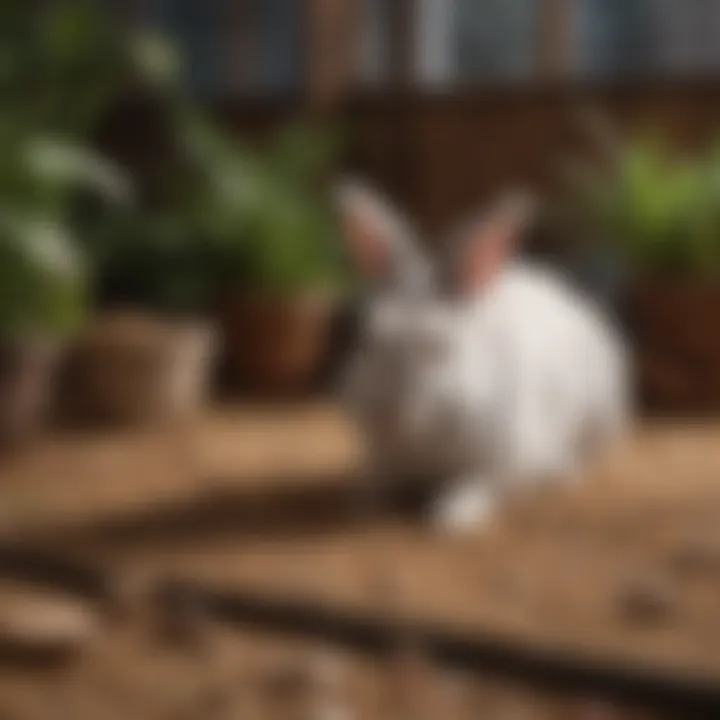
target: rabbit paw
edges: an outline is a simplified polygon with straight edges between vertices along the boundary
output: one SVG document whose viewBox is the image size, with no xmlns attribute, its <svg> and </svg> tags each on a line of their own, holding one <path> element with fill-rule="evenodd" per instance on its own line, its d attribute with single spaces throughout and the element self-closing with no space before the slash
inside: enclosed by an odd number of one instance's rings
<svg viewBox="0 0 720 720">
<path fill-rule="evenodd" d="M 474 477 L 455 483 L 444 492 L 440 496 L 431 508 L 431 524 L 438 531 L 456 534 L 483 527 L 492 519 L 497 502 L 496 494 L 485 480 Z"/>
</svg>

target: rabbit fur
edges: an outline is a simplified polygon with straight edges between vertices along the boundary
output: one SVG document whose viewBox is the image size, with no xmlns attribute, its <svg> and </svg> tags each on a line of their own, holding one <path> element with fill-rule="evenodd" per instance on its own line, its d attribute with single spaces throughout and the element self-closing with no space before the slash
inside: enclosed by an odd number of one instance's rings
<svg viewBox="0 0 720 720">
<path fill-rule="evenodd" d="M 434 478 L 437 491 L 430 508 L 430 521 L 442 530 L 459 531 L 487 520 L 505 492 L 533 484 L 574 479 L 593 453 L 600 452 L 623 433 L 629 421 L 629 365 L 624 345 L 609 320 L 591 302 L 548 270 L 516 259 L 516 245 L 532 214 L 532 203 L 523 196 L 509 196 L 461 234 L 446 265 L 431 261 L 416 243 L 412 228 L 379 194 L 353 180 L 340 186 L 338 198 L 350 251 L 369 286 L 359 345 L 351 360 L 343 387 L 343 398 L 367 440 L 369 458 L 368 487 L 379 491 L 412 478 Z"/>
</svg>

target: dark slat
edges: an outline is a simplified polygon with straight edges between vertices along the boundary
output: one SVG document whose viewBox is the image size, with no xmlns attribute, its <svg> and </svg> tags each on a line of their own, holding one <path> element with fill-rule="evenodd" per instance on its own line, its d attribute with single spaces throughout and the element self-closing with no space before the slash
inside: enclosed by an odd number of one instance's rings
<svg viewBox="0 0 720 720">
<path fill-rule="evenodd" d="M 605 664 L 557 650 L 530 647 L 518 642 L 513 642 L 489 632 L 461 635 L 451 629 L 424 624 L 398 622 L 392 619 L 336 609 L 319 603 L 279 599 L 237 590 L 211 590 L 197 585 L 169 582 L 160 589 L 160 600 L 171 604 L 191 597 L 195 606 L 202 606 L 211 614 L 232 623 L 252 626 L 271 631 L 315 637 L 370 654 L 385 654 L 405 640 L 410 640 L 443 664 L 531 687 L 543 692 L 602 698 L 625 706 L 683 718 L 702 717 L 720 717 L 720 683 L 675 673 L 617 664 Z"/>
<path fill-rule="evenodd" d="M 9 579 L 41 587 L 56 588 L 90 600 L 106 600 L 110 592 L 110 586 L 107 575 L 102 569 L 79 563 L 43 550 L 3 544 L 0 548 L 0 579 Z"/>
<path fill-rule="evenodd" d="M 451 628 L 334 608 L 322 603 L 292 599 L 282 599 L 240 589 L 227 590 L 179 581 L 157 582 L 154 595 L 161 608 L 171 613 L 175 607 L 191 605 L 222 621 L 295 636 L 307 636 L 336 643 L 351 651 L 383 656 L 409 640 L 445 665 L 516 683 L 545 693 L 600 698 L 626 707 L 659 712 L 663 715 L 684 718 L 720 718 L 720 683 L 686 674 L 628 665 L 597 662 L 565 651 L 531 646 L 489 632 L 459 633 Z M 0 546 L 0 578 L 8 578 L 63 590 L 96 600 L 108 600 L 112 585 L 112 573 L 97 567 L 91 567 L 35 549 Z"/>
</svg>

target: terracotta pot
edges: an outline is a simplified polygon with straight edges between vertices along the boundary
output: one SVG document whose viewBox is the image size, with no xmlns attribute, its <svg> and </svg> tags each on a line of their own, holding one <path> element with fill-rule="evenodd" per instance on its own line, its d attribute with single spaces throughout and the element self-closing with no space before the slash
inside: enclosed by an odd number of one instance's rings
<svg viewBox="0 0 720 720">
<path fill-rule="evenodd" d="M 55 382 L 63 348 L 61 343 L 49 339 L 35 338 L 15 342 L 0 346 L 0 445 L 5 447 L 17 445 L 34 437 L 45 425 L 55 400 Z"/>
<path fill-rule="evenodd" d="M 144 314 L 122 313 L 100 317 L 88 329 L 76 349 L 71 376 L 72 412 L 76 417 L 99 422 L 138 425 L 169 420 L 197 412 L 202 406 L 208 393 L 216 348 L 216 332 L 207 322 L 179 321 Z"/>
<path fill-rule="evenodd" d="M 248 293 L 225 299 L 220 311 L 225 347 L 226 370 L 230 384 L 253 394 L 269 396 L 283 396 L 299 394 L 309 390 L 327 361 L 331 351 L 334 323 L 338 303 L 330 296 L 318 294 L 283 296 L 254 293 Z"/>
<path fill-rule="evenodd" d="M 676 413 L 720 413 L 720 325 L 716 322 L 720 311 L 720 284 L 664 280 L 656 279 L 637 283 L 629 292 L 626 304 L 626 317 L 628 328 L 637 350 L 637 367 L 641 398 L 650 409 Z"/>
</svg>

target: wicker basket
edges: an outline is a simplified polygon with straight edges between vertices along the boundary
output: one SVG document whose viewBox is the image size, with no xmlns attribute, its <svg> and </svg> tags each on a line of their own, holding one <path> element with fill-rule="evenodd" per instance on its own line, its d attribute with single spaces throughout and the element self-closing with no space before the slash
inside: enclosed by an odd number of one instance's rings
<svg viewBox="0 0 720 720">
<path fill-rule="evenodd" d="M 20 341 L 0 347 L 0 445 L 6 447 L 21 444 L 35 436 L 47 422 L 55 401 L 55 382 L 63 348 L 62 344 L 48 339 L 34 338 Z"/>
<path fill-rule="evenodd" d="M 654 280 L 637 283 L 629 294 L 626 305 L 627 324 L 637 351 L 637 365 L 640 399 L 647 410 L 666 413 L 701 414 L 714 414 L 720 412 L 720 290 L 720 284 L 707 284 L 687 282 Z"/>
<path fill-rule="evenodd" d="M 220 312 L 226 356 L 225 361 L 228 382 L 231 386 L 249 393 L 270 397 L 298 395 L 310 391 L 332 352 L 333 332 L 336 318 L 337 303 L 331 298 L 322 295 L 280 296 L 257 294 L 246 294 L 226 300 Z"/>
<path fill-rule="evenodd" d="M 195 413 L 202 407 L 208 393 L 216 347 L 215 331 L 207 322 L 176 321 L 149 315 L 123 313 L 100 317 L 88 329 L 78 346 L 72 365 L 70 388 L 71 413 L 78 418 L 104 423 L 141 424 L 165 421 Z"/>
</svg>

